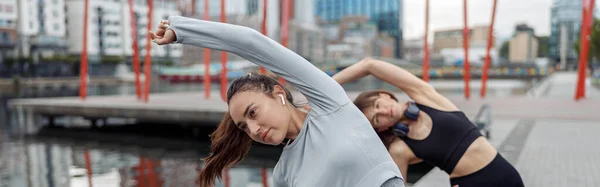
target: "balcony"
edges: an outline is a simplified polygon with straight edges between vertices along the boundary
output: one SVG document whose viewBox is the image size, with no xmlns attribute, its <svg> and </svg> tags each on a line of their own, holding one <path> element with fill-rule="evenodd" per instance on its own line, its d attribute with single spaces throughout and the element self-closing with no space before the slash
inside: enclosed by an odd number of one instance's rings
<svg viewBox="0 0 600 187">
<path fill-rule="evenodd" d="M 31 45 L 37 48 L 67 48 L 68 44 L 67 40 L 59 37 L 43 35 L 41 36 L 34 36 L 30 41 L 30 45 Z"/>
</svg>

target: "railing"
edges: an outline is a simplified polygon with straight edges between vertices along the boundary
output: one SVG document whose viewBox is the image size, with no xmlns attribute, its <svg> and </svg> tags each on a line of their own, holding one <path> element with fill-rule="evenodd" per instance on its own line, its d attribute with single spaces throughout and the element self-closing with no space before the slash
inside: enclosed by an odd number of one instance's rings
<svg viewBox="0 0 600 187">
<path fill-rule="evenodd" d="M 485 105 L 481 106 L 477 114 L 473 120 L 474 125 L 481 131 L 483 131 L 485 137 L 489 139 L 490 137 L 490 127 L 492 123 L 491 108 L 492 107 L 488 104 L 483 104 Z"/>
<path fill-rule="evenodd" d="M 33 43 L 31 44 L 41 47 L 68 47 L 68 43 L 67 40 L 59 37 L 50 36 L 46 35 L 43 35 L 39 36 L 35 36 L 31 42 Z"/>
</svg>

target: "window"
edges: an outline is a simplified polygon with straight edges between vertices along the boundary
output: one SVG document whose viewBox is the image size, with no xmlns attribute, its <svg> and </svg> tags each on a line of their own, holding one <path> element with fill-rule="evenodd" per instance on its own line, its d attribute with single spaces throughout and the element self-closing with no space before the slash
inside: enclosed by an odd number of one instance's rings
<svg viewBox="0 0 600 187">
<path fill-rule="evenodd" d="M 118 33 L 116 32 L 108 32 L 107 31 L 106 36 L 118 36 Z"/>
<path fill-rule="evenodd" d="M 253 15 L 257 13 L 258 13 L 258 0 L 250 0 L 248 1 L 247 2 L 247 15 Z"/>
<path fill-rule="evenodd" d="M 7 5 L 5 6 L 6 12 L 11 13 L 13 12 L 13 7 L 11 5 Z"/>
<path fill-rule="evenodd" d="M 1 36 L 1 40 L 4 42 L 9 42 L 10 40 L 9 35 L 10 34 L 6 32 L 2 32 Z"/>
<path fill-rule="evenodd" d="M 55 31 L 61 30 L 60 29 L 60 25 L 58 23 L 55 23 L 54 25 L 53 23 L 53 27 Z"/>
</svg>

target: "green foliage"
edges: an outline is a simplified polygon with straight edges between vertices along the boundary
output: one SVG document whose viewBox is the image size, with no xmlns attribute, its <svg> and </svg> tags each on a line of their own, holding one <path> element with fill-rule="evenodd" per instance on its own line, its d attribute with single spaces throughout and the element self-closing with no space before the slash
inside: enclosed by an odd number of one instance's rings
<svg viewBox="0 0 600 187">
<path fill-rule="evenodd" d="M 500 56 L 504 58 L 508 58 L 509 54 L 509 41 L 507 40 L 508 41 L 504 41 L 500 49 Z"/>
<path fill-rule="evenodd" d="M 120 56 L 103 56 L 102 59 L 102 63 L 107 64 L 116 64 L 120 63 L 124 61 L 124 58 Z"/>
<path fill-rule="evenodd" d="M 538 41 L 538 57 L 547 57 L 549 52 L 549 37 L 547 36 L 539 36 L 541 37 L 537 37 Z"/>
<path fill-rule="evenodd" d="M 9 69 L 10 69 L 16 65 L 19 64 L 29 63 L 33 63 L 33 61 L 31 58 L 27 57 L 22 57 L 18 58 L 12 57 L 7 57 L 2 60 L 3 65 Z"/>
<path fill-rule="evenodd" d="M 164 61 L 158 61 L 157 64 L 163 66 L 167 66 L 167 67 L 175 65 L 173 64 L 175 63 L 171 60 L 168 60 Z"/>
<path fill-rule="evenodd" d="M 590 59 L 595 58 L 600 60 L 600 21 L 596 19 L 595 19 L 592 25 L 591 30 L 591 37 L 589 44 L 588 59 Z M 573 46 L 579 55 L 580 49 L 580 40 L 578 40 L 574 42 L 574 46 Z"/>
<path fill-rule="evenodd" d="M 50 61 L 61 62 L 70 63 L 74 63 L 80 60 L 76 57 L 75 56 L 67 55 L 54 55 L 54 56 L 47 58 L 42 58 L 42 61 Z"/>
</svg>

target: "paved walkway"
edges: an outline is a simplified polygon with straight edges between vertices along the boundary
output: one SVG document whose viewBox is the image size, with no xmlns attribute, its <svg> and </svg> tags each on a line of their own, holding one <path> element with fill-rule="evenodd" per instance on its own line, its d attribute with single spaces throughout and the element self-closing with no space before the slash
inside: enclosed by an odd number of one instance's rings
<svg viewBox="0 0 600 187">
<path fill-rule="evenodd" d="M 514 165 L 520 173 L 527 187 L 561 187 L 565 186 L 592 187 L 600 183 L 600 148 L 597 144 L 600 139 L 600 123 L 594 119 L 552 119 L 536 117 L 505 117 L 499 119 L 496 115 L 492 128 L 492 137 L 490 141 L 508 161 Z M 576 72 L 559 72 L 548 78 L 545 90 L 534 97 L 560 99 L 573 98 L 576 84 Z M 447 174 L 436 168 L 411 186 L 418 187 L 429 187 L 450 186 Z M 586 99 L 595 99 L 600 98 L 600 91 L 588 83 L 586 90 Z M 546 111 L 545 106 L 539 106 L 539 111 Z M 570 108 L 571 112 L 580 112 L 575 108 Z M 589 112 L 588 109 L 578 109 L 582 112 Z M 585 99 L 577 103 L 587 102 Z"/>
<path fill-rule="evenodd" d="M 550 85 L 547 94 L 542 97 L 563 98 L 574 98 L 574 94 L 576 89 L 577 81 L 577 76 L 576 72 L 558 72 L 549 77 L 549 81 Z M 600 90 L 595 87 L 591 84 L 591 78 L 587 78 L 586 83 L 586 98 L 600 98 Z"/>
<path fill-rule="evenodd" d="M 537 187 L 562 187 L 566 186 L 589 187 L 598 186 L 600 183 L 600 149 L 598 145 L 600 130 L 600 124 L 596 121 L 543 120 L 536 120 L 536 124 L 526 141 L 526 148 L 522 151 L 516 166 L 517 170 L 520 171 L 526 186 Z"/>
</svg>

